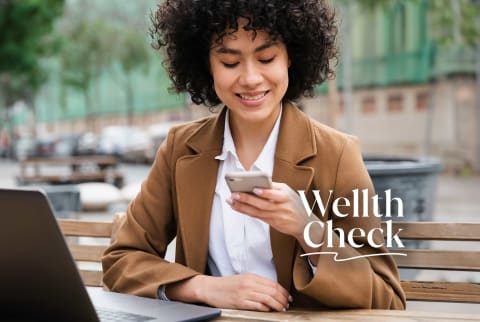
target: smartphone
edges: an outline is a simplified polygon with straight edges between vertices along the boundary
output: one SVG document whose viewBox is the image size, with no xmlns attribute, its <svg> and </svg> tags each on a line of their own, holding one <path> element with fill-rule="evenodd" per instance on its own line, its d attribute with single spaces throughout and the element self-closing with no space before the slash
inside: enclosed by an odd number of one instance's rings
<svg viewBox="0 0 480 322">
<path fill-rule="evenodd" d="M 253 193 L 253 188 L 261 188 L 268 189 L 272 187 L 271 177 L 265 173 L 260 171 L 251 171 L 247 172 L 233 172 L 225 174 L 225 178 L 231 192 L 240 192 Z"/>
</svg>

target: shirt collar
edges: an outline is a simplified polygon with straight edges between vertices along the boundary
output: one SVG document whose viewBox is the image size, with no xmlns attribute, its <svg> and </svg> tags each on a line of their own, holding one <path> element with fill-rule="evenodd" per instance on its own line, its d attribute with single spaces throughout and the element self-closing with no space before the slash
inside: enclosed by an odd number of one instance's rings
<svg viewBox="0 0 480 322">
<path fill-rule="evenodd" d="M 266 143 L 257 159 L 252 166 L 252 168 L 256 168 L 271 175 L 273 171 L 274 159 L 275 152 L 279 131 L 283 107 L 281 102 L 280 108 L 280 112 L 277 118 L 273 128 L 268 138 Z M 224 132 L 224 136 L 222 152 L 221 154 L 215 157 L 215 159 L 224 161 L 230 153 L 238 161 L 238 157 L 236 151 L 229 124 L 229 111 L 227 110 L 225 119 Z"/>
<path fill-rule="evenodd" d="M 231 130 L 229 124 L 229 110 L 227 109 L 225 118 L 224 127 L 224 133 L 223 144 L 222 153 L 219 155 L 215 157 L 215 159 L 224 161 L 227 157 L 229 153 L 233 155 L 236 159 L 238 159 L 235 147 L 231 133 Z"/>
</svg>

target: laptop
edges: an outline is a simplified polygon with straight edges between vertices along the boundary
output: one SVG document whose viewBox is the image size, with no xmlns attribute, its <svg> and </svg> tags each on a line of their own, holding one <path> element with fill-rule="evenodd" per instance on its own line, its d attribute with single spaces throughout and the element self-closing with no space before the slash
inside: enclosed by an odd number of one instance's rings
<svg viewBox="0 0 480 322">
<path fill-rule="evenodd" d="M 76 266 L 54 216 L 52 208 L 45 194 L 36 190 L 22 190 L 0 189 L 0 320 L 17 321 L 70 321 L 74 322 L 123 321 L 201 321 L 219 316 L 222 311 L 213 308 L 176 302 L 164 301 L 105 291 L 100 288 L 88 288 L 84 286 Z"/>
</svg>

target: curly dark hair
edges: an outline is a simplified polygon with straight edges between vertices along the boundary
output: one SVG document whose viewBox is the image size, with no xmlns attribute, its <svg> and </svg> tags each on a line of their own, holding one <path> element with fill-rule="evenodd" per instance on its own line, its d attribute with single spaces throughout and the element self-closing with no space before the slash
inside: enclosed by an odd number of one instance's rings
<svg viewBox="0 0 480 322">
<path fill-rule="evenodd" d="M 332 65 L 336 63 L 337 48 L 335 43 L 337 32 L 334 13 L 322 0 L 166 0 L 158 5 L 156 12 L 151 15 L 152 26 L 150 32 L 153 47 L 158 50 L 165 49 L 166 56 L 163 63 L 173 83 L 171 90 L 178 92 L 189 92 L 194 103 L 214 106 L 221 103 L 215 92 L 209 66 L 209 53 L 213 39 L 220 43 L 228 30 L 232 33 L 238 30 L 238 17 L 246 18 L 248 22 L 244 28 L 253 31 L 265 31 L 276 39 L 280 39 L 285 43 L 291 64 L 288 73 L 290 83 L 283 99 L 294 100 L 302 96 L 313 96 L 315 86 L 334 76 Z"/>
</svg>

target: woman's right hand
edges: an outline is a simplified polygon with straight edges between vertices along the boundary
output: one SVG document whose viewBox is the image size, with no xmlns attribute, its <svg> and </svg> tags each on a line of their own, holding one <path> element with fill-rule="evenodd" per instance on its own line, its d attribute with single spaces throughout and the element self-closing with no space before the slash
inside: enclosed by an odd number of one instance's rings
<svg viewBox="0 0 480 322">
<path fill-rule="evenodd" d="M 168 285 L 166 289 L 166 294 L 169 299 L 186 302 L 201 302 L 217 308 L 223 308 L 262 311 L 284 311 L 289 307 L 289 303 L 293 300 L 287 291 L 279 284 L 275 281 L 250 273 L 221 277 L 215 277 L 203 275 L 198 275 L 184 281 Z"/>
</svg>

